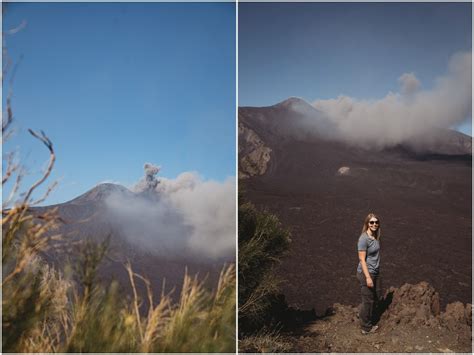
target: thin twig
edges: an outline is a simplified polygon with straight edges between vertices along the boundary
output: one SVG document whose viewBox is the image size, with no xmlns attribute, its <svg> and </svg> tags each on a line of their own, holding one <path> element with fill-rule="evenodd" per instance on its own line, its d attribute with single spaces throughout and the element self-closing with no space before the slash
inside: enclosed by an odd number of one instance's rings
<svg viewBox="0 0 474 355">
<path fill-rule="evenodd" d="M 5 121 L 2 120 L 2 139 L 4 136 L 7 132 L 9 127 L 13 121 L 13 115 L 11 105 L 11 101 L 10 94 L 7 98 L 6 102 L 7 112 L 7 116 Z"/>
<path fill-rule="evenodd" d="M 5 184 L 12 175 L 18 168 L 18 164 L 14 164 L 14 154 L 15 153 L 11 152 L 10 153 L 6 155 L 6 169 L 4 174 L 2 177 L 2 186 Z"/>
<path fill-rule="evenodd" d="M 21 172 L 19 172 L 15 181 L 13 188 L 12 188 L 8 197 L 4 202 L 3 200 L 2 207 L 4 208 L 10 204 L 15 195 L 19 189 L 21 184 L 21 181 L 23 177 L 23 173 Z"/>
<path fill-rule="evenodd" d="M 28 129 L 29 133 L 42 142 L 47 147 L 50 152 L 50 158 L 47 169 L 45 171 L 42 177 L 31 186 L 25 196 L 23 200 L 23 204 L 26 205 L 32 194 L 35 189 L 39 186 L 47 179 L 51 172 L 55 162 L 55 155 L 52 143 L 48 137 L 47 137 L 43 131 L 41 131 L 41 136 L 32 130 Z"/>
<path fill-rule="evenodd" d="M 45 201 L 52 191 L 57 187 L 58 183 L 57 181 L 54 181 L 48 188 L 46 192 L 44 193 L 42 197 L 37 200 L 32 202 L 31 205 L 37 205 Z"/>
</svg>

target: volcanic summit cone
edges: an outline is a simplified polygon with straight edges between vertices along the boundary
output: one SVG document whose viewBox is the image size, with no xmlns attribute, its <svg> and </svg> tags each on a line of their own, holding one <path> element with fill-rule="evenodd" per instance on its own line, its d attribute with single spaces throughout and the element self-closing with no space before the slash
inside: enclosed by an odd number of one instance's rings
<svg viewBox="0 0 474 355">
<path fill-rule="evenodd" d="M 59 248 L 47 251 L 44 255 L 49 262 L 63 266 L 67 263 L 76 261 L 81 243 L 87 240 L 97 243 L 109 238 L 109 247 L 108 252 L 99 269 L 99 277 L 106 280 L 117 279 L 123 288 L 129 290 L 129 280 L 127 272 L 123 266 L 129 260 L 135 272 L 149 279 L 154 292 L 157 296 L 161 295 L 163 284 L 166 284 L 165 293 L 175 289 L 173 295 L 178 296 L 186 271 L 191 275 L 199 274 L 203 278 L 208 275 L 207 282 L 214 285 L 225 262 L 232 262 L 232 258 L 210 259 L 206 257 L 201 258 L 187 254 L 184 250 L 175 250 L 172 254 L 165 249 L 160 251 L 160 238 L 165 231 L 161 230 L 153 230 L 149 238 L 154 238 L 158 240 L 155 248 L 148 248 L 132 238 L 144 236 L 127 235 L 123 223 L 118 223 L 117 216 L 111 212 L 108 202 L 112 197 L 119 201 L 126 201 L 130 203 L 147 201 L 151 204 L 159 200 L 159 195 L 147 196 L 148 191 L 133 192 L 121 185 L 108 183 L 103 183 L 72 200 L 67 202 L 49 206 L 30 208 L 31 212 L 37 216 L 54 209 L 61 221 L 59 229 L 54 231 L 62 236 Z M 139 289 L 144 285 L 138 284 Z M 171 224 L 173 220 L 167 221 Z"/>
</svg>

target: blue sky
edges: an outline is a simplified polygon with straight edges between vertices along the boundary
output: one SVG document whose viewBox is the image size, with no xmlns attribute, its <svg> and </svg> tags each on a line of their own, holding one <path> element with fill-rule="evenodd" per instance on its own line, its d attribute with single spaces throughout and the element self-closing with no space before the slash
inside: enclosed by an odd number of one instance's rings
<svg viewBox="0 0 474 355">
<path fill-rule="evenodd" d="M 5 39 L 12 62 L 19 62 L 12 88 L 16 135 L 2 147 L 4 152 L 18 148 L 23 162 L 30 174 L 25 183 L 37 177 L 48 156 L 47 151 L 26 132 L 26 128 L 45 131 L 54 144 L 58 159 L 51 180 L 59 180 L 59 187 L 48 200 L 48 204 L 66 201 L 77 196 L 103 181 L 113 181 L 130 185 L 142 178 L 144 162 L 162 165 L 161 175 L 172 179 L 184 171 L 197 171 L 206 179 L 222 181 L 235 174 L 235 45 L 235 4 L 227 3 L 18 3 L 8 4 L 3 23 L 4 31 L 15 27 L 25 20 L 28 26 Z"/>
<path fill-rule="evenodd" d="M 329 99 L 344 95 L 359 99 L 378 99 L 399 90 L 398 78 L 404 73 L 414 73 L 420 82 L 422 89 L 432 89 L 436 78 L 446 73 L 450 56 L 459 51 L 471 51 L 471 3 L 301 3 L 297 4 L 273 3 L 240 3 L 239 11 L 239 106 L 265 106 L 274 104 L 294 95 L 310 102 L 319 99 Z M 466 122 L 459 127 L 463 132 L 471 134 L 472 127 L 471 117 L 466 117 Z"/>
</svg>

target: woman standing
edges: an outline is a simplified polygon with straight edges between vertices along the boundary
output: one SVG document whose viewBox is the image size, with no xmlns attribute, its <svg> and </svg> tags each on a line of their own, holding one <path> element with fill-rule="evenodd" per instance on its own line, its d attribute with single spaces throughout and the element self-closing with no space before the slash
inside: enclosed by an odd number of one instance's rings
<svg viewBox="0 0 474 355">
<path fill-rule="evenodd" d="M 366 218 L 362 229 L 362 233 L 358 241 L 358 252 L 359 262 L 357 270 L 357 277 L 359 281 L 361 289 L 362 305 L 359 315 L 362 330 L 362 334 L 367 334 L 375 332 L 379 327 L 374 324 L 374 311 L 380 297 L 381 289 L 379 275 L 380 253 L 380 220 L 375 214 L 371 213 Z"/>
</svg>

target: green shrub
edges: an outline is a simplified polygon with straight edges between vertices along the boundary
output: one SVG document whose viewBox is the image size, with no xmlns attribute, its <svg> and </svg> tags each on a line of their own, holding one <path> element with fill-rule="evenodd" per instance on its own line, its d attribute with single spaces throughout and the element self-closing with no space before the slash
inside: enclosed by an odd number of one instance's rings
<svg viewBox="0 0 474 355">
<path fill-rule="evenodd" d="M 272 316 L 269 311 L 278 292 L 279 280 L 274 274 L 273 269 L 275 265 L 279 263 L 282 256 L 287 252 L 290 242 L 290 235 L 288 231 L 283 229 L 277 217 L 265 211 L 259 211 L 250 203 L 244 202 L 239 195 L 239 207 L 238 211 L 239 217 L 238 235 L 239 247 L 239 338 L 259 330 L 271 320 Z"/>
</svg>

